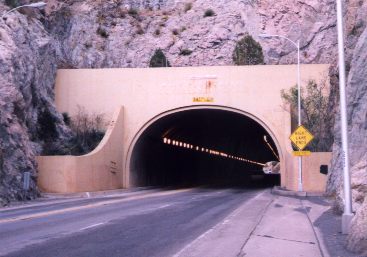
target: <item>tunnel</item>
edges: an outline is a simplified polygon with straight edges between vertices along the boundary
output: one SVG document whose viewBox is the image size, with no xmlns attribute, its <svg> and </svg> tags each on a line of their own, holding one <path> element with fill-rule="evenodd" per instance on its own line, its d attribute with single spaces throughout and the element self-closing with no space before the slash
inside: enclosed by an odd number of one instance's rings
<svg viewBox="0 0 367 257">
<path fill-rule="evenodd" d="M 156 120 L 143 130 L 133 147 L 130 160 L 130 186 L 135 187 L 188 187 L 197 186 L 220 187 L 268 187 L 280 184 L 280 174 L 265 174 L 263 170 L 264 164 L 271 161 L 279 161 L 279 153 L 274 140 L 263 126 L 253 119 L 241 113 L 229 110 L 207 108 L 202 108 L 183 110 L 168 114 Z"/>
</svg>

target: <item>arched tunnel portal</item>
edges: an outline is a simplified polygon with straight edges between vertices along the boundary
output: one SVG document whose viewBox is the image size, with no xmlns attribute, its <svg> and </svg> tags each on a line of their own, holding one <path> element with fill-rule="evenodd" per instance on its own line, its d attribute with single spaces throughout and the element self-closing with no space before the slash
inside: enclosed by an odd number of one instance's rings
<svg viewBox="0 0 367 257">
<path fill-rule="evenodd" d="M 134 187 L 149 186 L 165 187 L 170 186 L 219 186 L 230 187 L 234 186 L 247 187 L 259 187 L 280 185 L 280 174 L 272 174 L 266 175 L 262 170 L 264 164 L 270 161 L 279 161 L 279 153 L 277 145 L 267 129 L 252 117 L 240 111 L 227 108 L 203 106 L 178 110 L 162 116 L 149 123 L 136 138 L 132 146 L 129 160 L 130 186 Z"/>
</svg>

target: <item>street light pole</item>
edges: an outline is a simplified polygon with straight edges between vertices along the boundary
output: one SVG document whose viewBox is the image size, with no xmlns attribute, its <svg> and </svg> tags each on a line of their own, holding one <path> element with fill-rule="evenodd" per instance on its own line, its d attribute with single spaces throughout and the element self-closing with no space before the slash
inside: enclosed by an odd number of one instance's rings
<svg viewBox="0 0 367 257">
<path fill-rule="evenodd" d="M 338 40 L 339 71 L 339 80 L 340 102 L 341 127 L 342 145 L 342 153 L 343 171 L 344 193 L 344 212 L 342 218 L 342 234 L 349 234 L 350 224 L 353 217 L 352 209 L 351 188 L 351 183 L 349 167 L 349 156 L 347 120 L 346 100 L 346 96 L 345 92 L 346 82 L 344 52 L 344 38 L 342 8 L 342 4 L 341 0 L 337 0 L 337 18 Z"/>
<path fill-rule="evenodd" d="M 297 49 L 297 90 L 298 110 L 298 126 L 302 126 L 301 111 L 301 89 L 300 68 L 300 41 L 295 42 L 292 40 L 284 36 L 279 35 L 261 34 L 258 36 L 261 38 L 267 38 L 276 37 L 285 39 L 292 43 Z M 302 156 L 298 156 L 298 191 L 301 192 L 303 191 L 302 170 Z"/>
<path fill-rule="evenodd" d="M 1 18 L 3 19 L 6 15 L 18 9 L 25 7 L 37 8 L 41 8 L 47 5 L 46 4 L 45 2 L 37 2 L 35 3 L 28 4 L 20 6 L 19 6 L 10 10 L 9 11 L 4 13 Z"/>
</svg>

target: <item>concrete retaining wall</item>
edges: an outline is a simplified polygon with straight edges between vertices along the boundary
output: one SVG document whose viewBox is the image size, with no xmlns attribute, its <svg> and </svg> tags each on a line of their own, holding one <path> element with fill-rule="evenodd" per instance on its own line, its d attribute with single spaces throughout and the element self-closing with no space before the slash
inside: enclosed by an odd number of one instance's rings
<svg viewBox="0 0 367 257">
<path fill-rule="evenodd" d="M 325 192 L 326 187 L 327 175 L 321 174 L 320 171 L 320 165 L 328 165 L 330 170 L 332 154 L 331 152 L 315 152 L 309 156 L 303 157 L 302 170 L 303 168 L 303 181 L 304 191 L 309 192 L 318 192 L 322 193 Z"/>
</svg>

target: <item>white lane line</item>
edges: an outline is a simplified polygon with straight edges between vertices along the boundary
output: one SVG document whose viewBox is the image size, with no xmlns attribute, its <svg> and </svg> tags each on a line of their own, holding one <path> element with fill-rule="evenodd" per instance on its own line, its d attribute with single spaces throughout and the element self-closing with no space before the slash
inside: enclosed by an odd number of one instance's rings
<svg viewBox="0 0 367 257">
<path fill-rule="evenodd" d="M 215 228 L 215 226 L 211 228 L 204 233 L 202 234 L 197 238 L 187 245 L 177 253 L 174 255 L 173 256 L 173 257 L 177 257 L 182 256 L 180 255 L 192 246 L 201 239 L 203 238 L 212 232 Z"/>
<path fill-rule="evenodd" d="M 160 206 L 156 209 L 160 209 L 169 207 L 173 204 L 166 204 L 164 205 Z"/>
<path fill-rule="evenodd" d="M 104 222 L 100 223 L 99 223 L 88 226 L 80 229 L 77 231 L 81 231 L 92 228 L 103 225 L 104 224 L 106 223 Z"/>
</svg>

